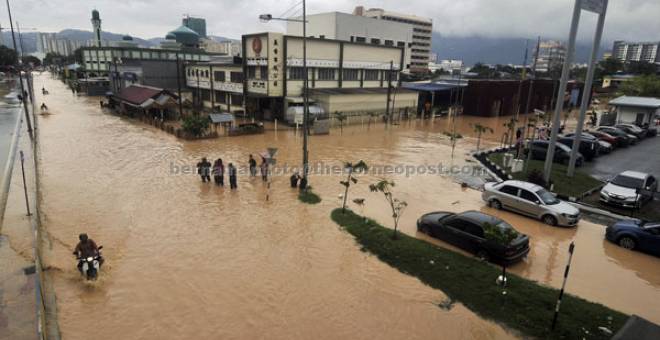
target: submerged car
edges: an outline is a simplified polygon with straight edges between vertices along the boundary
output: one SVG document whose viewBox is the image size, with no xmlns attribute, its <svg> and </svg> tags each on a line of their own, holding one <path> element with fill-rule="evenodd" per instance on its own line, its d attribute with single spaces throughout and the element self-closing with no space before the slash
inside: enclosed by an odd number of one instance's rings
<svg viewBox="0 0 660 340">
<path fill-rule="evenodd" d="M 644 202 L 652 200 L 657 189 L 657 182 L 654 176 L 649 174 L 635 171 L 624 171 L 616 176 L 600 190 L 600 201 L 604 203 L 619 205 L 628 208 L 638 208 L 642 206 Z"/>
<path fill-rule="evenodd" d="M 581 216 L 579 210 L 568 203 L 556 198 L 555 195 L 538 185 L 527 182 L 515 180 L 510 180 L 498 183 L 493 182 L 484 184 L 484 190 L 482 194 L 482 198 L 490 206 L 497 209 L 504 209 L 509 210 L 538 219 L 549 225 L 574 226 L 579 222 Z"/>
<path fill-rule="evenodd" d="M 632 250 L 637 250 L 658 256 L 660 256 L 660 222 L 646 222 L 635 220 L 624 220 L 616 222 L 612 225 L 607 227 L 605 235 L 606 239 L 624 248 Z"/>
<path fill-rule="evenodd" d="M 515 230 L 510 224 L 496 217 L 476 211 L 469 211 L 457 213 L 439 211 L 425 214 L 420 217 L 417 222 L 417 230 L 432 237 L 440 239 L 475 254 L 479 259 L 505 264 L 517 262 L 527 255 L 529 251 L 529 237 Z"/>
<path fill-rule="evenodd" d="M 551 142 L 544 140 L 535 140 L 529 142 L 529 149 L 525 149 L 525 156 L 531 149 L 532 155 L 531 153 L 532 159 L 539 160 L 545 160 L 548 149 Z M 558 163 L 568 164 L 570 158 L 571 148 L 561 143 L 556 143 L 555 151 L 553 159 L 553 162 Z M 576 166 L 580 166 L 583 164 L 584 158 L 578 151 L 576 161 Z"/>
</svg>

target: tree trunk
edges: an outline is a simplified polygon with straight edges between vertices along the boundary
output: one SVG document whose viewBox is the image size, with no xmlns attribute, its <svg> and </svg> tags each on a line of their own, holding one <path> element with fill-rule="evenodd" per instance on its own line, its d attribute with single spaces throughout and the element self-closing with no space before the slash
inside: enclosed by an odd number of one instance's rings
<svg viewBox="0 0 660 340">
<path fill-rule="evenodd" d="M 342 213 L 345 213 L 345 211 L 347 200 L 348 189 L 349 189 L 352 171 L 352 168 L 349 168 L 349 174 L 347 180 L 347 184 L 345 190 L 344 198 L 343 200 Z"/>
<path fill-rule="evenodd" d="M 477 152 L 479 152 L 480 146 L 480 144 L 481 132 L 478 132 L 477 148 Z"/>
</svg>

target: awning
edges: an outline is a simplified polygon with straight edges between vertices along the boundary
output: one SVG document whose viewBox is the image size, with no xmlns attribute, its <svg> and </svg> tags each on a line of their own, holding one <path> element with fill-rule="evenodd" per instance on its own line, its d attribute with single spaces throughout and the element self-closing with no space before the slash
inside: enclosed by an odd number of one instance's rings
<svg viewBox="0 0 660 340">
<path fill-rule="evenodd" d="M 435 92 L 440 91 L 446 91 L 454 89 L 461 87 L 465 87 L 467 85 L 462 85 L 446 83 L 404 83 L 403 87 L 410 90 L 419 91 Z"/>
</svg>

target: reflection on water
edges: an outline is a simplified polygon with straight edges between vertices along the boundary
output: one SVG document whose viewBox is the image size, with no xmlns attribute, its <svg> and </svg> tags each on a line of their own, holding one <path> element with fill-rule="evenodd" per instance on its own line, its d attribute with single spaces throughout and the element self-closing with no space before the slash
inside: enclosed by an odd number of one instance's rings
<svg viewBox="0 0 660 340">
<path fill-rule="evenodd" d="M 225 163 L 247 164 L 247 154 L 257 153 L 272 145 L 278 147 L 278 163 L 298 164 L 301 139 L 288 130 L 260 135 L 185 143 L 150 127 L 101 112 L 96 98 L 75 97 L 59 83 L 44 75 L 35 82 L 51 91 L 44 99 L 53 115 L 41 121 L 41 171 L 44 221 L 51 241 L 45 255 L 57 292 L 60 327 L 65 338 L 84 338 L 93 328 L 96 339 L 264 338 L 345 338 L 358 339 L 389 338 L 506 339 L 514 337 L 498 325 L 482 320 L 459 304 L 448 312 L 436 306 L 447 297 L 360 251 L 354 240 L 329 220 L 329 211 L 340 203 L 336 198 L 341 189 L 336 176 L 315 176 L 310 182 L 325 200 L 317 206 L 301 205 L 288 186 L 288 178 L 274 177 L 270 201 L 265 202 L 266 186 L 258 179 L 239 176 L 237 192 L 202 183 L 194 175 L 172 175 L 171 164 L 194 164 L 203 156 L 213 158 L 222 157 Z M 401 126 L 392 131 L 372 124 L 369 136 L 361 126 L 345 128 L 343 136 L 314 136 L 309 147 L 312 160 L 340 166 L 344 160 L 362 159 L 375 164 L 447 160 L 447 139 L 441 135 L 441 126 Z M 83 230 L 103 246 L 107 260 L 98 283 L 88 286 L 78 277 L 71 251 Z M 457 187 L 453 182 L 437 177 L 431 179 L 435 186 L 419 188 L 427 193 Z M 369 196 L 367 205 L 381 206 L 380 197 Z M 351 195 L 364 195 L 364 189 L 352 190 Z M 464 163 L 460 146 L 456 163 Z M 360 184 L 375 180 L 364 176 Z"/>
</svg>

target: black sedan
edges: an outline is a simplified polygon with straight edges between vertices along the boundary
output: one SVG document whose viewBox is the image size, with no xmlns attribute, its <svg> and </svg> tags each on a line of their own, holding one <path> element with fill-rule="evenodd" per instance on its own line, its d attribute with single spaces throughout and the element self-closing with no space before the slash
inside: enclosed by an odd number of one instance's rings
<svg viewBox="0 0 660 340">
<path fill-rule="evenodd" d="M 532 151 L 532 159 L 537 160 L 545 160 L 549 148 L 550 142 L 545 140 L 535 140 L 529 142 L 529 148 L 524 151 L 526 157 L 528 152 Z M 570 158 L 571 148 L 561 143 L 556 143 L 555 151 L 554 155 L 553 162 L 557 163 L 568 164 Z M 576 166 L 580 167 L 583 163 L 584 158 L 582 154 L 578 151 L 576 161 Z"/>
<path fill-rule="evenodd" d="M 660 222 L 643 222 L 635 220 L 624 220 L 617 222 L 606 229 L 606 239 L 626 249 L 637 250 L 648 253 L 653 255 L 660 256 Z"/>
<path fill-rule="evenodd" d="M 475 254 L 481 259 L 503 264 L 508 264 L 516 262 L 526 256 L 529 251 L 529 237 L 518 232 L 510 225 L 501 219 L 476 211 L 467 211 L 459 214 L 448 212 L 436 212 L 428 213 L 420 217 L 417 222 L 417 230 L 433 237 L 438 238 Z"/>
<path fill-rule="evenodd" d="M 599 146 L 597 138 L 588 134 L 583 133 L 580 139 L 580 143 L 578 151 L 582 154 L 587 161 L 591 161 L 592 160 L 599 155 L 600 146 Z M 573 147 L 574 134 L 571 133 L 564 136 L 558 138 L 558 142 L 563 144 L 571 148 Z"/>
</svg>

